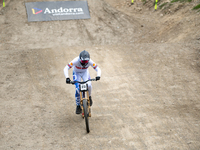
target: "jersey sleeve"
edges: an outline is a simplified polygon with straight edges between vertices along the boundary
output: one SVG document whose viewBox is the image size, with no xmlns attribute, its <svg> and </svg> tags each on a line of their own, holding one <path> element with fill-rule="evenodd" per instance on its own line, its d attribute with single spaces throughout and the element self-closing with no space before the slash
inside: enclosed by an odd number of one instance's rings
<svg viewBox="0 0 200 150">
<path fill-rule="evenodd" d="M 68 70 L 72 68 L 73 67 L 76 62 L 77 64 L 78 59 L 77 61 L 77 58 L 76 58 L 72 60 L 69 64 L 65 66 L 64 70 L 64 74 L 66 78 L 69 78 Z"/>
<path fill-rule="evenodd" d="M 94 70 L 95 68 L 96 73 L 97 71 L 97 76 L 99 76 L 100 78 L 101 74 L 101 70 L 95 62 L 90 59 L 89 63 L 91 67 L 92 66 Z"/>
</svg>

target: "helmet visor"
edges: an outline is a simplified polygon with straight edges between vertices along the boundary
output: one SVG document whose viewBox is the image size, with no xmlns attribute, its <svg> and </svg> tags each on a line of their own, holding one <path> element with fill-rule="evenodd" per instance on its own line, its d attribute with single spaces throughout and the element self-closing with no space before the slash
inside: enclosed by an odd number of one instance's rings
<svg viewBox="0 0 200 150">
<path fill-rule="evenodd" d="M 82 64 L 86 64 L 90 61 L 88 60 L 81 60 L 81 61 Z"/>
</svg>

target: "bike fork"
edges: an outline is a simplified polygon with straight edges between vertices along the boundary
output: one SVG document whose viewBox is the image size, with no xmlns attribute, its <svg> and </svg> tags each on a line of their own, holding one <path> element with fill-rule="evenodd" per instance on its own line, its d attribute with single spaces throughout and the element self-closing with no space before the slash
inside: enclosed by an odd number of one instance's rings
<svg viewBox="0 0 200 150">
<path fill-rule="evenodd" d="M 82 112 L 82 116 L 84 119 L 84 112 L 83 103 L 83 99 L 87 99 L 88 109 L 88 114 L 90 118 L 91 116 L 91 111 L 90 104 L 89 95 L 89 91 L 87 91 L 87 98 L 85 98 L 85 92 L 83 92 L 83 95 L 81 91 L 80 93 L 80 101 Z"/>
</svg>

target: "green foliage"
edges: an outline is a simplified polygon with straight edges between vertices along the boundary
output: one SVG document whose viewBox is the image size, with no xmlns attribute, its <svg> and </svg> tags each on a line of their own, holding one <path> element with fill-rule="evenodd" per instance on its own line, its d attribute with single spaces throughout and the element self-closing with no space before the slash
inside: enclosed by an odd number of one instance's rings
<svg viewBox="0 0 200 150">
<path fill-rule="evenodd" d="M 169 3 L 167 2 L 164 3 L 159 6 L 160 10 L 161 9 L 166 5 Z"/>
<path fill-rule="evenodd" d="M 147 1 L 146 0 L 142 0 L 143 4 L 146 4 Z"/>
<path fill-rule="evenodd" d="M 158 6 L 161 10 L 164 6 L 164 10 L 166 8 L 168 8 L 172 5 L 174 4 L 172 3 L 179 2 L 183 3 L 188 2 L 192 2 L 192 0 L 171 0 L 171 2 L 166 2 L 162 4 L 161 4 Z M 197 10 L 197 8 L 199 12 L 200 10 L 200 4 L 196 5 L 198 6 L 193 7 L 193 10 Z M 144 6 L 147 2 L 147 0 L 142 0 Z M 158 0 L 158 3 L 162 1 L 160 0 Z M 154 1 L 153 5 L 155 5 L 155 0 Z"/>
<path fill-rule="evenodd" d="M 171 3 L 178 2 L 191 2 L 193 0 L 172 0 Z"/>
<path fill-rule="evenodd" d="M 193 10 L 200 9 L 200 4 L 199 4 L 193 8 Z"/>
</svg>

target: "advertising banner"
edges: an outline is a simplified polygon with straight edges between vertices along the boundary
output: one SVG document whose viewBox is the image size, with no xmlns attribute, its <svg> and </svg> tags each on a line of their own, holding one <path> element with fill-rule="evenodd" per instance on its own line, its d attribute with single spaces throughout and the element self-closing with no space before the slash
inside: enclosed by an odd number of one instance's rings
<svg viewBox="0 0 200 150">
<path fill-rule="evenodd" d="M 63 20 L 82 19 L 89 19 L 90 17 L 87 1 L 58 1 L 54 2 L 50 1 L 52 2 L 31 2 L 25 3 L 29 22 L 36 21 L 44 21 Z"/>
</svg>

